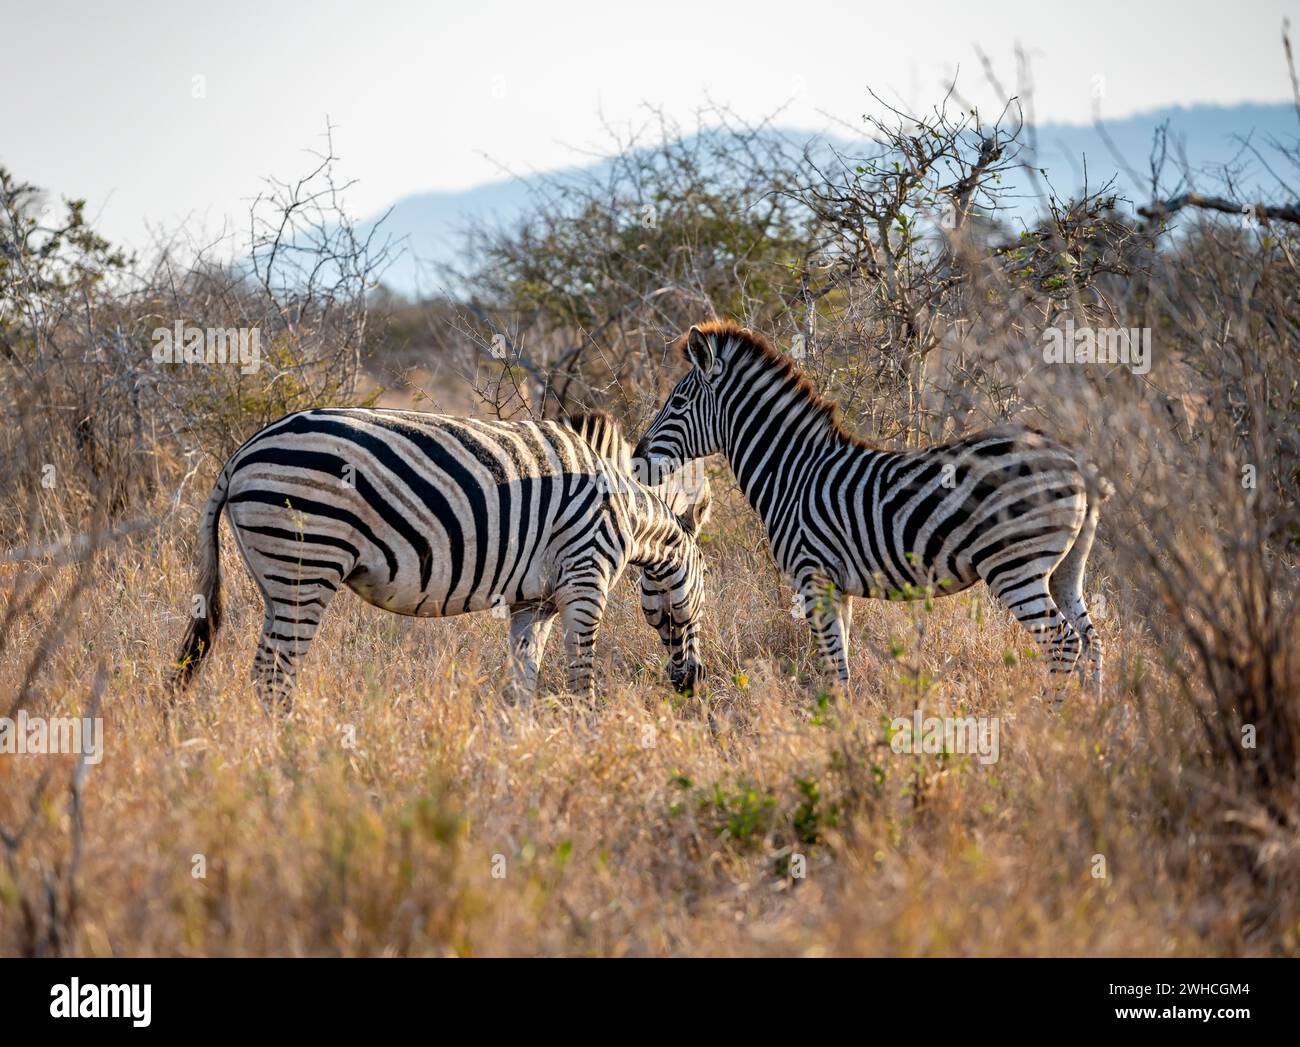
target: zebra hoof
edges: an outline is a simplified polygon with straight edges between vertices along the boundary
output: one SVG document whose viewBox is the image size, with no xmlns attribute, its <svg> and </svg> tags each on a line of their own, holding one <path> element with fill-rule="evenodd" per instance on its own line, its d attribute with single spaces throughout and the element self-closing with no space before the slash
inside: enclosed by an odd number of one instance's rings
<svg viewBox="0 0 1300 1047">
<path fill-rule="evenodd" d="M 680 672 L 673 672 L 669 674 L 671 684 L 676 692 L 687 697 L 697 697 L 703 695 L 703 682 L 705 675 L 703 666 L 689 666 Z"/>
<path fill-rule="evenodd" d="M 505 705 L 512 708 L 527 709 L 532 703 L 533 693 L 521 687 L 515 686 L 508 686 L 501 692 Z"/>
<path fill-rule="evenodd" d="M 259 696 L 264 709 L 269 717 L 286 720 L 291 718 L 294 707 L 293 695 L 282 692 L 267 693 L 263 692 Z"/>
</svg>

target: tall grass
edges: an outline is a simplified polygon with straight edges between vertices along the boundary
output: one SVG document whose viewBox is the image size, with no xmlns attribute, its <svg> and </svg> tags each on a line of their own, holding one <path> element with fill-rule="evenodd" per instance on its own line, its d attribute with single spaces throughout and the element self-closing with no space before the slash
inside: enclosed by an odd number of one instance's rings
<svg viewBox="0 0 1300 1047">
<path fill-rule="evenodd" d="M 729 612 L 710 616 L 706 647 L 715 685 L 702 703 L 681 703 L 664 687 L 657 641 L 640 620 L 631 585 L 622 585 L 603 634 L 603 704 L 591 713 L 553 696 L 521 711 L 500 701 L 503 624 L 487 616 L 428 622 L 394 618 L 347 597 L 338 601 L 309 656 L 293 721 L 272 720 L 253 696 L 247 676 L 262 610 L 250 582 L 236 573 L 223 640 L 181 707 L 170 708 L 162 679 L 189 597 L 190 540 L 170 531 L 128 538 L 103 554 L 63 645 L 42 673 L 46 715 L 78 715 L 88 663 L 111 666 L 102 702 L 107 755 L 87 776 L 79 914 L 61 949 L 74 954 L 849 954 L 1232 953 L 1294 948 L 1293 929 L 1253 941 L 1244 922 L 1257 893 L 1249 875 L 1211 874 L 1204 854 L 1218 832 L 1211 794 L 1186 788 L 1184 756 L 1201 742 L 1198 723 L 1168 675 L 1154 666 L 1141 684 L 1142 714 L 1131 713 L 1137 664 L 1159 663 L 1151 644 L 1104 624 L 1118 670 L 1100 707 L 1078 700 L 1056 715 L 1042 703 L 1026 637 L 981 594 L 921 606 L 862 605 L 855 625 L 852 699 L 819 702 L 812 651 L 762 566 L 730 562 L 711 576 Z M 917 675 L 927 676 L 924 703 L 1002 719 L 1001 760 L 894 754 L 884 720 L 911 713 Z M 70 813 L 67 793 L 49 790 L 18 860 L 0 881 L 5 953 L 29 949 L 15 900 L 65 865 Z M 50 758 L 5 758 L 1 823 L 12 823 Z M 52 604 L 24 615 L 24 634 L 48 624 Z M 22 663 L 6 657 L 0 687 L 11 694 Z M 74 583 L 69 567 L 51 582 L 55 599 Z M 791 877 L 790 855 L 805 855 L 806 876 Z M 560 659 L 553 650 L 547 683 L 560 686 Z"/>
</svg>

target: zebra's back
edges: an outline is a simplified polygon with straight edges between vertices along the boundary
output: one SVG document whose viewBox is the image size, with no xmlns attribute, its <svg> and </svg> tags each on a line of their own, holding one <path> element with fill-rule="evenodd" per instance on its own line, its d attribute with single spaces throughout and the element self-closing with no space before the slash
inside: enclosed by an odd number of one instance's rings
<svg viewBox="0 0 1300 1047">
<path fill-rule="evenodd" d="M 806 543 L 823 546 L 832 563 L 843 564 L 842 586 L 854 595 L 884 595 L 937 584 L 946 592 L 957 592 L 1024 556 L 1046 553 L 1045 543 L 1060 554 L 1081 526 L 1087 508 L 1084 475 L 1070 451 L 1030 429 L 1005 427 L 976 433 L 953 442 L 914 451 L 891 453 L 852 448 L 809 475 L 798 538 Z"/>
</svg>

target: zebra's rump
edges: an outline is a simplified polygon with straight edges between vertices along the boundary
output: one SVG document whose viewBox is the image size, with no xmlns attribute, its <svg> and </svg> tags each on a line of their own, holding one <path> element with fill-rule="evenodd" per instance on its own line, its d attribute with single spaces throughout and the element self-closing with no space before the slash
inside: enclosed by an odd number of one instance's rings
<svg viewBox="0 0 1300 1047">
<path fill-rule="evenodd" d="M 979 581 L 1036 562 L 1055 563 L 1069 549 L 1085 518 L 1087 502 L 1085 477 L 1072 453 L 1036 431 L 1010 426 L 973 434 L 955 442 L 911 452 L 867 455 L 857 471 L 834 464 L 825 476 L 825 487 L 843 486 L 841 497 L 823 508 L 838 518 L 825 533 L 848 536 L 836 553 L 846 568 L 846 589 L 862 595 L 912 595 L 915 586 L 942 593 L 959 591 Z"/>
</svg>

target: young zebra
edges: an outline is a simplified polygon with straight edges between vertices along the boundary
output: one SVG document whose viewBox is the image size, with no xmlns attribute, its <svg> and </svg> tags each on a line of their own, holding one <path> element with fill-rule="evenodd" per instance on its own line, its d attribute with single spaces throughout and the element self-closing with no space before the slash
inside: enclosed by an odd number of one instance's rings
<svg viewBox="0 0 1300 1047">
<path fill-rule="evenodd" d="M 393 410 L 315 409 L 284 416 L 244 442 L 222 469 L 200 519 L 200 608 L 182 645 L 175 682 L 186 684 L 210 646 L 221 619 L 218 522 L 224 507 L 241 553 L 265 600 L 265 619 L 253 671 L 265 701 L 277 698 L 288 708 L 295 675 L 329 603 L 342 584 L 373 605 L 404 615 L 438 617 L 493 608 L 509 609 L 515 696 L 534 692 L 542 651 L 556 616 L 562 621 L 569 660 L 569 689 L 584 696 L 593 693 L 592 650 L 611 587 L 630 563 L 642 567 L 642 605 L 671 653 L 670 676 L 675 688 L 691 691 L 703 677 L 698 648 L 703 566 L 695 535 L 707 509 L 708 495 L 672 494 L 675 511 L 611 457 L 599 454 L 583 433 L 629 459 L 626 443 L 607 417 L 561 422 L 496 422 Z"/>
<path fill-rule="evenodd" d="M 727 321 L 692 327 L 680 343 L 692 369 L 681 378 L 636 448 L 636 457 L 657 472 L 671 471 L 684 462 L 719 452 L 725 455 L 743 491 L 765 523 L 775 560 L 797 591 L 823 657 L 847 684 L 851 596 L 911 598 L 933 585 L 938 594 L 956 593 L 983 579 L 1003 605 L 1035 636 L 1054 675 L 1077 668 L 1100 694 L 1103 652 L 1083 599 L 1083 575 L 1097 526 L 1099 504 L 1112 492 L 1109 484 L 1082 466 L 1071 452 L 1043 435 L 1023 427 L 1001 427 L 920 451 L 890 452 L 874 449 L 846 434 L 838 423 L 835 406 L 819 396 L 805 377 L 764 338 Z"/>
<path fill-rule="evenodd" d="M 695 538 L 707 521 L 711 507 L 711 488 L 703 468 L 679 470 L 652 489 Z M 633 461 L 633 447 L 625 438 L 617 421 L 605 411 L 595 410 L 563 420 L 580 434 L 601 457 L 611 460 L 622 471 L 645 481 L 640 474 L 646 470 Z M 641 606 L 647 622 L 658 631 L 665 646 L 672 650 L 673 616 L 671 598 L 672 590 L 654 582 L 643 572 L 640 586 Z M 702 569 L 707 569 L 701 559 Z"/>
</svg>

